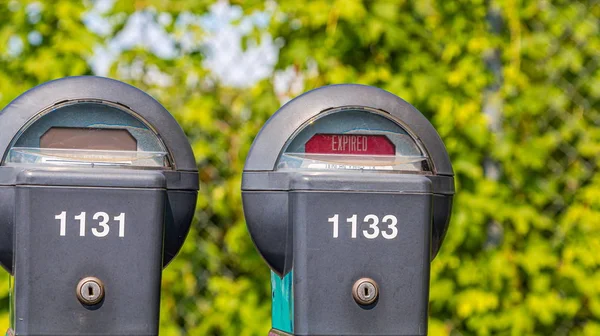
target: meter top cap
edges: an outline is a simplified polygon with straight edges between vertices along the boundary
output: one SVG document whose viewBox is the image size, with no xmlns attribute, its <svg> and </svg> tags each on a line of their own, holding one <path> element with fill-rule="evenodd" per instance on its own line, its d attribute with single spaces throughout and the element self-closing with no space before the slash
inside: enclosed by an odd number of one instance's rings
<svg viewBox="0 0 600 336">
<path fill-rule="evenodd" d="M 351 84 L 342 84 L 319 88 L 308 92 L 287 103 L 270 118 L 254 140 L 245 164 L 243 190 L 287 190 L 285 180 L 274 178 L 283 174 L 268 174 L 270 180 L 268 186 L 261 184 L 264 180 L 259 173 L 278 172 L 337 172 L 341 171 L 368 173 L 413 173 L 439 177 L 433 181 L 436 186 L 435 193 L 454 194 L 453 171 L 449 157 L 441 138 L 428 120 L 414 107 L 400 98 L 386 91 L 374 87 Z"/>
<path fill-rule="evenodd" d="M 185 134 L 170 113 L 149 95 L 134 87 L 118 81 L 101 77 L 83 76 L 55 80 L 36 87 L 24 93 L 3 109 L 1 114 L 0 155 L 2 166 L 15 166 L 23 164 L 66 166 L 159 168 L 176 171 L 197 173 L 196 161 Z"/>
<path fill-rule="evenodd" d="M 115 80 L 99 77 L 83 76 L 55 80 L 36 87 L 19 96 L 0 112 L 0 214 L 13 213 L 14 195 L 9 189 L 20 183 L 18 176 L 24 171 L 40 170 L 73 172 L 73 179 L 69 182 L 74 186 L 90 186 L 84 178 L 78 178 L 74 170 L 93 169 L 100 174 L 109 174 L 115 176 L 115 186 L 119 188 L 118 175 L 135 175 L 135 170 L 150 169 L 164 171 L 168 198 L 163 259 L 164 266 L 177 254 L 187 234 L 194 211 L 198 186 L 198 175 L 196 163 L 191 147 L 182 129 L 168 111 L 152 97 L 137 88 Z M 0 262 L 8 271 L 12 270 L 12 216 L 0 218 Z"/>
<path fill-rule="evenodd" d="M 274 221 L 275 212 L 266 208 L 261 208 L 260 203 L 277 202 L 289 191 L 301 191 L 322 190 L 352 192 L 419 192 L 414 190 L 405 190 L 401 175 L 418 174 L 431 180 L 431 191 L 433 203 L 431 249 L 431 260 L 435 257 L 444 238 L 450 216 L 454 186 L 453 171 L 449 156 L 441 139 L 431 123 L 414 107 L 402 99 L 386 91 L 374 87 L 351 84 L 343 84 L 323 87 L 308 92 L 292 100 L 279 109 L 267 122 L 254 140 L 245 164 L 242 185 L 244 209 L 249 230 L 255 244 L 271 268 L 281 275 L 289 271 L 290 264 L 285 256 L 291 253 L 285 242 L 290 240 L 286 214 Z M 287 209 L 287 201 L 281 200 L 281 206 Z M 375 184 L 370 182 L 383 180 L 388 182 Z M 320 182 L 315 184 L 316 176 Z"/>
<path fill-rule="evenodd" d="M 363 85 L 349 84 L 341 84 L 323 87 L 308 92 L 288 102 L 269 119 L 255 139 L 245 164 L 244 172 L 279 171 L 294 168 L 317 170 L 345 169 L 358 170 L 363 172 L 382 171 L 420 172 L 428 175 L 447 176 L 451 177 L 454 175 L 449 157 L 441 138 L 428 120 L 414 107 L 402 99 L 382 89 Z M 449 191 L 453 193 L 453 184 Z"/>
</svg>

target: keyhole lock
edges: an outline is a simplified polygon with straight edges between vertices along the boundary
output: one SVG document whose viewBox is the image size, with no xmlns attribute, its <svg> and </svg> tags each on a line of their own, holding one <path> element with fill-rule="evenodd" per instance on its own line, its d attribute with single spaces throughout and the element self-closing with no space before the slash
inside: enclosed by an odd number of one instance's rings
<svg viewBox="0 0 600 336">
<path fill-rule="evenodd" d="M 353 296 L 356 302 L 361 305 L 369 305 L 373 303 L 377 300 L 379 293 L 379 289 L 377 283 L 373 279 L 367 278 L 362 278 L 354 283 L 352 291 Z"/>
<path fill-rule="evenodd" d="M 104 296 L 104 286 L 101 280 L 95 277 L 85 277 L 78 283 L 76 293 L 78 298 L 80 302 L 86 305 L 93 305 L 97 304 L 103 300 Z"/>
</svg>

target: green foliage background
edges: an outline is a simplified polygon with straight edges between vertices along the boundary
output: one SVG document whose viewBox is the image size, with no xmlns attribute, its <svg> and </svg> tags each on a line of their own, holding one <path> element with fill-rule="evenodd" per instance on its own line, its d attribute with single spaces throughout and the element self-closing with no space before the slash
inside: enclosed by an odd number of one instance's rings
<svg viewBox="0 0 600 336">
<path fill-rule="evenodd" d="M 195 222 L 181 254 L 164 272 L 160 335 L 265 335 L 270 325 L 270 294 L 268 270 L 255 251 L 247 234 L 241 209 L 240 178 L 244 160 L 256 132 L 283 101 L 304 91 L 327 84 L 351 82 L 379 86 L 410 101 L 432 121 L 445 143 L 455 166 L 457 191 L 452 221 L 444 245 L 432 265 L 430 308 L 430 335 L 600 335 L 600 176 L 597 172 L 600 147 L 600 5 L 599 1 L 489 0 L 451 1 L 417 0 L 265 1 L 237 1 L 232 4 L 241 6 L 247 15 L 264 10 L 272 17 L 266 31 L 283 43 L 276 69 L 291 71 L 302 79 L 302 90 L 291 87 L 289 92 L 275 92 L 272 76 L 247 88 L 226 87 L 203 65 L 204 51 L 179 48 L 177 57 L 164 60 L 142 47 L 121 51 L 109 74 L 151 93 L 177 117 L 194 145 L 202 182 Z M 89 61 L 96 45 L 105 45 L 121 31 L 129 16 L 143 10 L 156 17 L 167 12 L 174 18 L 186 12 L 203 15 L 214 1 L 191 0 L 173 1 L 153 0 L 119 1 L 105 15 L 114 26 L 108 34 L 93 33 L 82 20 L 94 3 L 74 1 L 0 1 L 0 107 L 37 84 L 60 77 L 93 74 Z M 8 326 L 8 274 L 0 279 L 0 329 Z M 175 37 L 189 34 L 199 41 L 206 33 L 198 26 L 179 27 L 170 22 L 164 28 Z M 172 77 L 169 85 L 155 85 L 146 74 L 157 69 Z M 15 56 L 7 45 L 17 36 L 23 41 L 22 51 Z M 263 30 L 258 28 L 244 39 L 245 45 L 264 37 Z M 27 42 L 30 33 L 37 30 L 43 39 L 38 45 Z M 29 5 L 35 2 L 41 9 L 37 18 L 31 18 Z M 126 71 L 139 66 L 143 71 Z"/>
</svg>

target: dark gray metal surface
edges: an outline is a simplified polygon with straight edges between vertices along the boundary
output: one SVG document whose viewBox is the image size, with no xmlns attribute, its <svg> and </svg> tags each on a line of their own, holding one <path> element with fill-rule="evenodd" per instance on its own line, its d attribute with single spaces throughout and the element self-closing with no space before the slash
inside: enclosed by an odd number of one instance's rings
<svg viewBox="0 0 600 336">
<path fill-rule="evenodd" d="M 309 172 L 303 174 L 295 173 L 286 173 L 287 183 L 287 191 L 275 191 L 255 189 L 245 190 L 242 194 L 244 212 L 250 233 L 254 243 L 259 249 L 263 258 L 275 272 L 281 275 L 287 274 L 292 268 L 292 224 L 288 220 L 292 210 L 288 204 L 289 191 L 295 190 L 320 191 L 343 191 L 351 193 L 371 192 L 406 193 L 410 194 L 421 193 L 431 194 L 431 182 L 428 177 L 419 175 L 381 174 L 364 174 L 353 172 L 342 174 L 338 172 L 327 173 Z M 421 185 L 414 184 L 414 178 L 428 182 Z"/>
<path fill-rule="evenodd" d="M 130 171 L 118 169 L 98 169 L 92 170 L 78 169 L 67 169 L 57 170 L 38 168 L 30 168 L 19 173 L 16 179 L 16 186 L 24 184 L 30 185 L 47 186 L 49 185 L 67 187 L 67 186 L 80 187 L 99 187 L 152 188 L 161 187 L 166 189 L 166 180 L 161 171 L 148 171 L 144 172 L 136 171 Z"/>
<path fill-rule="evenodd" d="M 163 225 L 166 201 L 165 179 L 160 172 L 139 172 L 137 177 L 121 178 L 124 186 L 128 178 L 132 185 L 144 185 L 146 188 L 128 188 L 115 186 L 109 175 L 96 177 L 92 169 L 86 179 L 90 187 L 62 186 L 63 180 L 45 172 L 27 172 L 21 175 L 17 188 L 15 246 L 14 322 L 17 335 L 32 336 L 99 335 L 107 336 L 158 335 Z M 105 299 L 95 306 L 88 307 L 80 303 L 76 294 L 76 286 L 81 279 L 90 276 L 98 277 L 105 285 Z M 91 228 L 99 228 L 98 223 L 92 217 L 95 212 L 105 212 L 112 217 L 125 212 L 125 237 L 118 236 L 118 226 L 111 220 L 108 224 L 111 231 L 104 237 L 96 237 L 91 233 Z M 59 221 L 54 217 L 63 211 L 67 213 L 66 231 L 64 237 L 59 234 Z M 79 222 L 72 217 L 86 211 L 86 235 L 81 238 Z"/>
<path fill-rule="evenodd" d="M 266 191 L 246 191 L 242 193 L 243 207 L 248 229 L 251 237 L 260 254 L 273 271 L 282 276 L 288 273 L 292 267 L 292 229 L 289 222 L 288 192 Z"/>
<path fill-rule="evenodd" d="M 13 237 L 15 198 L 15 188 L 10 186 L 0 186 L 0 213 L 2 216 L 0 219 L 0 266 L 2 266 L 12 274 L 11 266 L 13 262 Z"/>
<path fill-rule="evenodd" d="M 294 234 L 293 246 L 294 254 L 294 335 L 427 335 L 427 325 L 429 270 L 429 245 L 431 209 L 431 195 L 331 192 L 298 192 L 291 192 L 290 201 L 292 210 Z M 380 218 L 391 213 L 399 219 L 397 239 L 388 240 L 381 237 L 369 240 L 359 234 L 357 238 L 351 238 L 349 225 L 345 223 L 345 219 L 357 213 L 359 221 L 368 214 L 375 214 Z M 351 294 L 353 283 L 363 277 L 373 278 L 379 286 L 380 292 L 377 302 L 368 307 L 358 306 Z M 328 220 L 334 214 L 340 214 L 339 238 L 332 238 L 332 227 Z M 369 227 L 365 224 L 361 224 L 358 231 Z"/>
<path fill-rule="evenodd" d="M 349 177 L 344 179 L 354 178 L 357 184 L 337 184 L 335 188 L 343 188 L 346 190 L 363 190 L 361 186 L 368 187 L 368 181 L 385 179 L 390 183 L 381 187 L 385 189 L 384 191 L 392 191 L 396 192 L 401 190 L 397 182 L 399 174 L 395 173 L 389 174 L 374 174 L 371 172 L 362 172 L 349 170 L 341 173 L 338 171 L 303 171 L 305 172 L 291 171 L 255 172 L 244 172 L 242 183 L 242 190 L 246 191 L 259 190 L 265 191 L 269 190 L 276 191 L 284 191 L 290 189 L 290 182 L 296 174 L 302 174 L 306 176 L 330 176 L 334 181 L 342 174 Z M 434 192 L 443 195 L 453 195 L 455 192 L 454 181 L 453 177 L 448 176 L 422 175 L 431 180 Z"/>
<path fill-rule="evenodd" d="M 277 160 L 289 137 L 297 131 L 306 122 L 323 111 L 333 108 L 346 106 L 369 107 L 386 112 L 406 126 L 416 135 L 423 144 L 433 162 L 435 174 L 452 176 L 453 172 L 449 157 L 442 141 L 436 131 L 431 124 L 422 114 L 406 101 L 384 90 L 369 86 L 350 84 L 343 84 L 323 87 L 308 92 L 290 101 L 268 120 L 255 139 L 245 164 L 244 171 L 270 171 L 275 170 Z"/>
<path fill-rule="evenodd" d="M 42 169 L 34 166 L 24 167 L 18 167 L 0 166 L 0 219 L 0 264 L 12 274 L 13 249 L 14 210 L 15 206 L 14 190 L 18 177 L 23 170 L 31 172 L 38 171 L 37 180 L 43 174 L 49 177 L 54 176 L 67 186 L 89 186 L 98 180 L 88 180 L 86 176 L 91 172 L 98 178 L 103 177 L 105 186 L 142 187 L 143 181 L 135 182 L 140 170 L 124 169 L 107 169 L 63 168 L 59 167 Z M 168 189 L 167 194 L 167 204 L 165 217 L 164 250 L 163 264 L 166 266 L 178 253 L 190 229 L 190 225 L 194 215 L 197 198 L 197 193 L 192 186 L 198 186 L 198 174 L 194 172 L 153 171 L 162 176 Z M 128 186 L 127 183 L 133 183 Z"/>
</svg>

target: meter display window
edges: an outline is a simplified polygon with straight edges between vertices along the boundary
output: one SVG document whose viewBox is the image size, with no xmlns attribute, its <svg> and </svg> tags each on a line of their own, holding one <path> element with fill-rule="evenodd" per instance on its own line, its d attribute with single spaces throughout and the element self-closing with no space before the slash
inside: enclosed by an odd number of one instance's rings
<svg viewBox="0 0 600 336">
<path fill-rule="evenodd" d="M 405 172 L 431 172 L 431 165 L 427 156 L 420 146 L 417 140 L 400 125 L 391 119 L 384 112 L 362 108 L 343 108 L 325 112 L 309 122 L 294 135 L 289 141 L 279 159 L 277 166 L 278 170 L 293 169 L 324 170 L 400 171 Z"/>
<path fill-rule="evenodd" d="M 40 139 L 40 148 L 69 149 L 111 150 L 133 151 L 137 151 L 137 141 L 127 130 L 123 129 L 78 128 L 64 127 L 51 127 Z"/>
<path fill-rule="evenodd" d="M 170 160 L 165 146 L 157 134 L 131 112 L 117 105 L 105 102 L 89 102 L 71 102 L 54 107 L 46 113 L 42 113 L 40 117 L 28 123 L 17 136 L 3 164 L 8 165 L 30 164 L 105 167 L 115 166 L 124 167 L 170 168 Z"/>
</svg>

